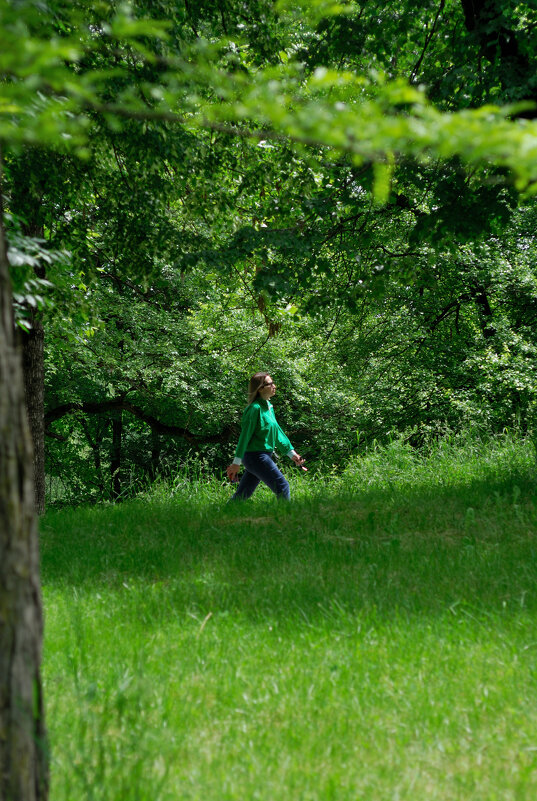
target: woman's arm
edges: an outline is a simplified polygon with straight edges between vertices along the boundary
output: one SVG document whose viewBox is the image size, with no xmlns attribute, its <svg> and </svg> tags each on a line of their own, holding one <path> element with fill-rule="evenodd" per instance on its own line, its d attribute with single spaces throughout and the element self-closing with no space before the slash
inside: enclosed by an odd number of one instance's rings
<svg viewBox="0 0 537 801">
<path fill-rule="evenodd" d="M 225 469 L 229 480 L 233 482 L 238 481 L 238 475 L 244 454 L 249 443 L 255 431 L 259 416 L 259 407 L 250 405 L 243 412 L 241 423 L 241 431 L 233 462 Z"/>
<path fill-rule="evenodd" d="M 304 460 L 293 448 L 290 441 L 278 424 L 277 425 L 277 447 L 280 452 L 284 452 L 294 463 L 304 471 L 308 470 L 303 466 Z"/>
<path fill-rule="evenodd" d="M 285 454 L 292 458 L 295 452 L 292 445 L 290 441 L 276 421 L 276 449 L 281 455 Z"/>
<path fill-rule="evenodd" d="M 235 453 L 235 457 L 232 463 L 240 465 L 249 442 L 254 434 L 257 424 L 259 416 L 259 406 L 248 405 L 243 413 L 241 423 L 241 431 Z"/>
</svg>

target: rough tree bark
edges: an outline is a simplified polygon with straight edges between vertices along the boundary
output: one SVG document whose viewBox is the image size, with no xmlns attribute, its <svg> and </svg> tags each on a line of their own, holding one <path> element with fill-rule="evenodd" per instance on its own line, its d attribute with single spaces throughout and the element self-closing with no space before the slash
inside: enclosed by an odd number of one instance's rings
<svg viewBox="0 0 537 801">
<path fill-rule="evenodd" d="M 31 433 L 33 446 L 34 486 L 36 511 L 41 515 L 45 510 L 45 470 L 44 447 L 45 430 L 44 417 L 44 329 L 39 312 L 34 312 L 31 317 L 32 327 L 29 331 L 21 333 L 22 343 L 24 384 L 27 414 Z"/>
<path fill-rule="evenodd" d="M 39 513 L 44 512 L 45 502 L 44 432 L 44 335 L 42 313 L 28 305 L 27 312 L 32 328 L 29 333 L 20 333 L 23 351 L 23 368 L 28 420 L 32 437 L 34 453 L 34 480 L 36 499 L 36 507 Z M 45 235 L 43 219 L 44 207 L 43 198 L 48 186 L 49 173 L 47 169 L 49 160 L 39 148 L 27 148 L 11 161 L 9 194 L 10 200 L 10 209 L 21 224 L 22 233 L 28 237 L 44 240 Z M 35 265 L 34 272 L 36 278 L 46 278 L 44 265 Z"/>
<path fill-rule="evenodd" d="M 11 157 L 9 168 L 9 207 L 20 224 L 23 235 L 45 241 L 45 218 L 53 196 L 55 205 L 64 202 L 51 185 L 51 173 L 58 173 L 60 166 L 57 158 L 39 147 L 25 147 L 17 157 Z M 22 332 L 23 364 L 27 412 L 34 449 L 34 477 L 37 511 L 43 513 L 45 506 L 44 376 L 44 341 L 43 312 L 28 306 L 29 318 L 33 328 L 26 334 Z M 46 266 L 42 263 L 34 266 L 35 278 L 46 279 Z"/>
<path fill-rule="evenodd" d="M 27 413 L 32 439 L 34 454 L 34 483 L 36 508 L 39 515 L 45 511 L 45 443 L 44 408 L 44 331 L 42 313 L 36 309 L 30 309 L 29 319 L 32 327 L 28 332 L 21 333 L 23 352 L 23 370 Z M 11 193 L 17 211 L 20 211 L 23 222 L 22 230 L 26 236 L 44 240 L 44 228 L 42 220 L 42 188 L 33 186 L 31 178 L 34 174 L 33 161 L 38 158 L 42 164 L 42 154 L 35 150 L 26 152 L 26 158 L 21 159 L 22 164 L 26 165 L 28 159 L 27 169 L 17 174 L 17 189 Z M 40 265 L 34 268 L 35 277 L 43 279 L 46 277 L 45 268 Z"/>
<path fill-rule="evenodd" d="M 16 347 L 12 305 L 12 295 L 3 221 L 2 190 L 2 154 L 0 150 L 0 797 L 1 801 L 45 801 L 48 794 L 48 774 L 41 677 L 40 672 L 43 627 L 39 572 L 37 519 L 35 511 L 31 438 L 26 416 L 21 353 Z"/>
</svg>

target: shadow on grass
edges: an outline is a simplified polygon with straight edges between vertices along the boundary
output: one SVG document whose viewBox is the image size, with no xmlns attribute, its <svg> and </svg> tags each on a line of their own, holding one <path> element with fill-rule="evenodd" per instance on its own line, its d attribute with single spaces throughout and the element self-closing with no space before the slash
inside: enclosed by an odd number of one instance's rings
<svg viewBox="0 0 537 801">
<path fill-rule="evenodd" d="M 244 504 L 196 504 L 177 499 L 156 503 L 131 502 L 114 507 L 99 507 L 51 512 L 42 520 L 42 570 L 44 586 L 72 586 L 89 591 L 105 586 L 120 595 L 130 582 L 147 589 L 144 599 L 149 617 L 161 619 L 184 610 L 203 615 L 209 612 L 237 613 L 260 619 L 302 616 L 309 620 L 335 609 L 379 615 L 408 614 L 434 614 L 462 606 L 483 613 L 495 610 L 514 613 L 524 609 L 537 610 L 537 496 L 532 475 L 520 473 L 502 479 L 445 487 L 440 485 L 382 490 L 368 489 L 324 496 L 320 491 L 288 505 L 274 502 L 267 492 Z"/>
</svg>

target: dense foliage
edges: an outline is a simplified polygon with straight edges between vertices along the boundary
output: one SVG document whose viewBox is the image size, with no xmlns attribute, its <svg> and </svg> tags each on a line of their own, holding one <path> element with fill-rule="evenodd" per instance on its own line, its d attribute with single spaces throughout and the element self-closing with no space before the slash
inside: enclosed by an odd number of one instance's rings
<svg viewBox="0 0 537 801">
<path fill-rule="evenodd" d="M 532 427 L 533 418 L 536 288 L 532 189 L 535 11 L 526 4 L 503 2 L 380 3 L 344 4 L 336 11 L 324 3 L 202 3 L 136 2 L 127 7 L 108 2 L 2 3 L 8 24 L 40 36 L 50 49 L 50 73 L 42 72 L 57 105 L 37 104 L 5 155 L 10 236 L 14 251 L 40 240 L 46 254 L 15 269 L 21 325 L 31 324 L 38 304 L 45 328 L 47 467 L 51 497 L 67 500 L 118 497 L 199 456 L 209 470 L 220 469 L 232 453 L 248 373 L 269 368 L 279 385 L 278 415 L 293 441 L 310 460 L 337 464 L 369 442 L 403 434 L 414 446 L 445 431 L 473 427 L 492 432 L 513 426 Z M 60 133 L 75 145 L 45 150 L 47 124 L 52 138 Z M 6 137 L 12 123 L 4 114 L 0 134 Z M 78 81 L 65 91 L 65 71 Z M 517 104 L 500 113 L 489 104 Z M 26 75 L 33 71 L 32 53 L 27 53 Z M 519 189 L 527 193 L 517 209 Z"/>
</svg>

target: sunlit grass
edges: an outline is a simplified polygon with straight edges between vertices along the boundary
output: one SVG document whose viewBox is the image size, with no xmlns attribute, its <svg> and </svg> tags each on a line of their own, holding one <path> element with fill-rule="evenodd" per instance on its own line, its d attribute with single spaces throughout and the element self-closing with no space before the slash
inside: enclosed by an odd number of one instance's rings
<svg viewBox="0 0 537 801">
<path fill-rule="evenodd" d="M 424 459 L 399 443 L 373 452 L 341 475 L 293 477 L 293 504 L 278 504 L 262 489 L 251 502 L 225 505 L 231 490 L 217 480 L 156 487 L 148 497 L 114 507 L 53 511 L 42 524 L 43 575 L 47 621 L 44 669 L 53 760 L 51 801 L 138 799 L 143 800 L 312 799 L 531 799 L 537 791 L 537 498 L 531 445 L 506 439 L 487 443 L 443 443 Z"/>
</svg>

